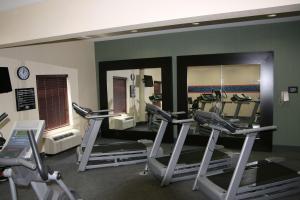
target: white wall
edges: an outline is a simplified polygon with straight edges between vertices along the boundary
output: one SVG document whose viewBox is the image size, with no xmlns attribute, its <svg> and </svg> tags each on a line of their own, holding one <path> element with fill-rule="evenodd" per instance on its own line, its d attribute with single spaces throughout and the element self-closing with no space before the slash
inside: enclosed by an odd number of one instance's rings
<svg viewBox="0 0 300 200">
<path fill-rule="evenodd" d="M 191 1 L 167 0 L 162 1 L 156 0 L 149 1 L 143 0 L 132 0 L 128 1 L 112 0 L 47 0 L 38 3 L 16 8 L 16 9 L 3 12 L 0 13 L 0 25 L 1 29 L 0 36 L 0 46 L 16 44 L 24 44 L 24 42 L 41 42 L 74 37 L 82 35 L 89 35 L 109 33 L 120 31 L 184 23 L 199 21 L 206 21 L 266 14 L 282 12 L 295 11 L 300 9 L 300 0 L 255 0 L 249 1 L 229 0 L 225 1 L 189 0 Z"/>
<path fill-rule="evenodd" d="M 97 101 L 97 95 L 95 70 L 94 51 L 93 43 L 82 41 L 78 42 L 71 42 L 55 44 L 51 44 L 32 46 L 4 49 L 0 50 L 0 66 L 7 67 L 9 68 L 13 91 L 9 93 L 0 94 L 0 112 L 8 112 L 10 122 L 0 129 L 6 137 L 11 127 L 13 122 L 17 120 L 39 119 L 38 108 L 37 104 L 35 110 L 16 112 L 15 94 L 14 89 L 19 88 L 34 87 L 36 92 L 36 79 L 35 75 L 52 74 L 68 74 L 69 86 L 71 98 L 70 100 L 91 108 L 96 109 L 98 108 Z M 22 65 L 26 65 L 30 70 L 31 74 L 28 80 L 23 81 L 18 78 L 16 74 L 17 68 Z M 72 111 L 71 113 L 73 117 L 70 122 L 74 121 L 74 126 L 81 129 L 83 133 L 83 128 L 82 123 L 87 123 Z"/>
</svg>

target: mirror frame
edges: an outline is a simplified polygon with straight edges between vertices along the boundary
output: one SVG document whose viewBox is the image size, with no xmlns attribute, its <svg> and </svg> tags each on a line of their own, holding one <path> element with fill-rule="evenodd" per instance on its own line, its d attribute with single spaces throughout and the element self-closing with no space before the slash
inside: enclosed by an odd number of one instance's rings
<svg viewBox="0 0 300 200">
<path fill-rule="evenodd" d="M 273 52 L 270 51 L 266 52 L 229 53 L 217 54 L 197 55 L 177 56 L 177 92 L 178 98 L 177 100 L 178 110 L 182 110 L 187 112 L 188 105 L 187 98 L 188 97 L 187 90 L 187 68 L 193 66 L 206 66 L 229 65 L 260 64 L 260 108 L 261 120 L 260 125 L 263 126 L 273 125 L 273 99 L 274 81 Z M 255 150 L 270 151 L 272 150 L 272 132 L 267 132 L 260 135 L 260 139 L 255 142 L 254 148 Z M 219 144 L 229 148 L 241 148 L 244 139 L 228 137 L 220 137 Z M 186 143 L 193 145 L 206 145 L 209 136 L 197 135 L 188 135 Z"/>
<path fill-rule="evenodd" d="M 154 58 L 149 58 L 133 59 L 123 60 L 107 61 L 103 61 L 99 62 L 99 91 L 100 109 L 108 109 L 107 88 L 107 71 L 118 70 L 143 69 L 148 68 L 161 68 L 162 95 L 162 102 L 163 100 L 162 108 L 163 110 L 172 111 L 173 109 L 173 103 L 172 70 L 172 57 L 158 57 Z M 133 131 L 123 130 L 117 130 L 109 129 L 108 120 L 104 120 L 101 128 L 102 132 L 102 136 L 107 138 L 124 139 L 131 140 L 148 139 L 155 140 L 156 132 Z M 172 142 L 173 138 L 173 130 L 172 126 L 168 126 L 165 134 L 163 140 L 166 142 Z"/>
</svg>

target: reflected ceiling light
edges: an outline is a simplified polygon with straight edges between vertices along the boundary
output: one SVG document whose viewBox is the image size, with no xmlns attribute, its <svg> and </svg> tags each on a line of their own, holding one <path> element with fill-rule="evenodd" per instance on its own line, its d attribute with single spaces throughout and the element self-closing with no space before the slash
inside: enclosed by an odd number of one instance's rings
<svg viewBox="0 0 300 200">
<path fill-rule="evenodd" d="M 275 17 L 278 15 L 276 14 L 270 14 L 266 16 L 269 17 L 271 17 L 269 18 Z"/>
<path fill-rule="evenodd" d="M 191 24 L 194 25 L 195 25 L 195 26 L 200 24 L 198 23 L 200 22 L 195 22 Z"/>
</svg>

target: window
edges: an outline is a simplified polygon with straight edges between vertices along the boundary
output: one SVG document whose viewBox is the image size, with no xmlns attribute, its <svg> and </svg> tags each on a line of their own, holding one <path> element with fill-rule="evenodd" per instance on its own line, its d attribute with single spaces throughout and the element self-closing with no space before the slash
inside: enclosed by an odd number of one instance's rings
<svg viewBox="0 0 300 200">
<path fill-rule="evenodd" d="M 154 95 L 157 96 L 161 96 L 162 92 L 161 92 L 162 90 L 162 86 L 161 81 L 154 81 Z M 153 102 L 153 104 L 159 107 L 161 107 L 161 101 L 157 101 Z"/>
<path fill-rule="evenodd" d="M 114 112 L 119 113 L 121 112 L 126 113 L 126 103 L 127 105 L 126 98 L 127 97 L 126 90 L 126 80 L 128 80 L 124 77 L 113 77 L 113 100 Z"/>
<path fill-rule="evenodd" d="M 41 120 L 45 120 L 45 129 L 48 130 L 57 128 L 69 125 L 69 114 L 68 105 L 67 82 L 67 75 L 36 75 L 37 87 L 38 103 L 39 111 L 39 115 Z"/>
</svg>

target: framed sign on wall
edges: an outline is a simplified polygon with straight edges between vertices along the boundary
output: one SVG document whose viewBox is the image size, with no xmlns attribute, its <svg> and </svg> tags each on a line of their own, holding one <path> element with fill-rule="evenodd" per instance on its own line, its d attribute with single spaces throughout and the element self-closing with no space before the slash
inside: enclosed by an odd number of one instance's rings
<svg viewBox="0 0 300 200">
<path fill-rule="evenodd" d="M 17 88 L 19 89 L 15 89 L 16 99 L 16 103 L 17 111 L 22 111 L 34 109 L 36 108 L 35 99 L 35 97 L 34 88 Z"/>
</svg>

